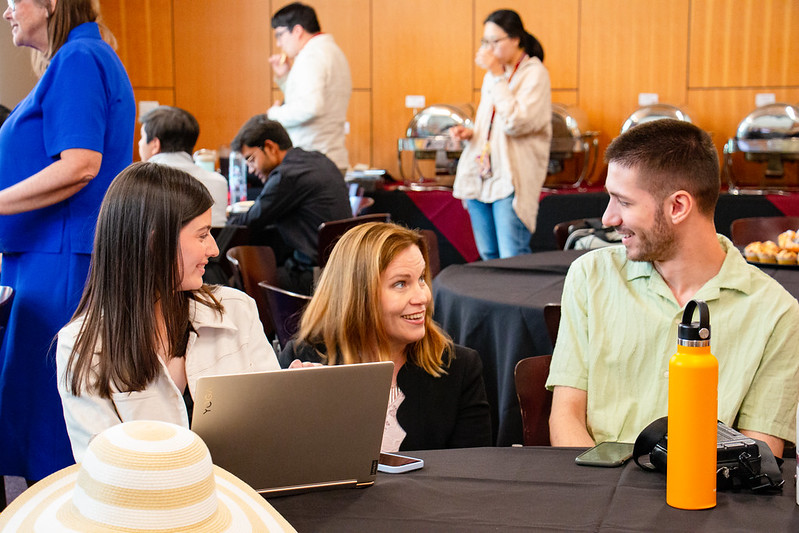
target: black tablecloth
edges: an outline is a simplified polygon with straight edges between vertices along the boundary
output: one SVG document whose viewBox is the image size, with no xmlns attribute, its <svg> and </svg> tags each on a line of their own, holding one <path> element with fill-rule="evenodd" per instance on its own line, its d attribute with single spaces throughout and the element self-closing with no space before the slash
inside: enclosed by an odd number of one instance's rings
<svg viewBox="0 0 799 533">
<path fill-rule="evenodd" d="M 719 492 L 715 509 L 700 511 L 675 510 L 665 503 L 665 475 L 643 471 L 631 462 L 620 469 L 576 466 L 573 459 L 582 449 L 548 448 L 480 448 L 475 449 L 426 451 L 408 454 L 425 459 L 424 469 L 404 474 L 378 474 L 375 486 L 363 489 L 342 489 L 269 499 L 270 503 L 299 531 L 399 531 L 416 532 L 439 531 L 634 531 L 799 531 L 799 519 L 794 481 L 795 460 L 786 461 L 783 470 L 786 482 L 783 493 L 774 495 Z"/>
<path fill-rule="evenodd" d="M 571 262 L 585 252 L 572 250 L 542 252 L 512 258 L 452 266 L 442 271 L 436 278 L 434 284 L 435 319 L 452 337 L 455 342 L 477 350 L 483 360 L 486 389 L 491 408 L 492 421 L 496 444 L 500 446 L 522 443 L 522 426 L 513 377 L 516 363 L 526 357 L 552 353 L 552 344 L 548 336 L 542 308 L 548 303 L 560 303 L 565 275 Z M 799 267 L 781 267 L 775 266 L 762 269 L 777 280 L 795 297 L 799 294 Z"/>
</svg>

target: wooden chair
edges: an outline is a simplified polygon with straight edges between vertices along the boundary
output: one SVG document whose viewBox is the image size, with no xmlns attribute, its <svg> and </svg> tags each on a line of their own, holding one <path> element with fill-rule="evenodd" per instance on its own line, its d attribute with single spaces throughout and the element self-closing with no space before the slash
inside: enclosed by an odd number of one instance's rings
<svg viewBox="0 0 799 533">
<path fill-rule="evenodd" d="M 14 297 L 14 289 L 8 286 L 0 286 L 0 346 L 2 344 Z M 0 475 L 0 512 L 7 506 L 4 476 Z"/>
<path fill-rule="evenodd" d="M 302 312 L 310 301 L 312 297 L 285 290 L 264 282 L 259 282 L 259 287 L 267 301 L 274 322 L 277 338 L 281 348 L 285 347 L 298 330 Z"/>
<path fill-rule="evenodd" d="M 356 196 L 351 196 L 349 197 L 352 210 L 353 218 L 364 214 L 367 209 L 374 205 L 375 201 L 372 197 Z"/>
<path fill-rule="evenodd" d="M 435 278 L 441 270 L 441 266 L 438 242 L 437 234 L 432 230 L 426 230 L 419 230 L 426 242 L 428 250 L 428 259 L 431 278 Z"/>
<path fill-rule="evenodd" d="M 561 314 L 561 305 L 558 303 L 550 303 L 545 305 L 544 310 L 544 317 L 546 324 L 548 333 L 554 348 L 556 342 L 558 333 Z"/>
<path fill-rule="evenodd" d="M 319 225 L 318 250 L 318 264 L 320 268 L 324 267 L 335 244 L 342 235 L 351 228 L 364 223 L 371 222 L 390 222 L 390 214 L 386 213 L 377 213 L 356 217 L 326 222 Z"/>
<path fill-rule="evenodd" d="M 791 229 L 795 231 L 799 228 L 799 217 L 793 216 L 777 216 L 773 217 L 754 217 L 737 219 L 732 221 L 730 229 L 731 240 L 736 247 L 743 247 L 754 241 L 763 241 L 770 240 L 777 242 L 779 234 L 787 230 Z"/>
<path fill-rule="evenodd" d="M 206 268 L 206 274 L 203 276 L 204 282 L 214 284 L 229 284 L 243 291 L 243 286 L 240 285 L 240 280 L 236 279 L 234 270 L 230 262 L 225 260 L 227 252 L 230 249 L 237 246 L 248 245 L 250 241 L 250 231 L 248 226 L 238 225 L 231 225 L 229 226 L 211 228 L 211 233 L 215 240 L 219 249 L 219 255 L 209 259 L 209 264 Z"/>
<path fill-rule="evenodd" d="M 274 337 L 276 328 L 270 312 L 268 302 L 257 284 L 263 281 L 270 284 L 277 284 L 277 266 L 274 251 L 269 246 L 247 246 L 237 246 L 228 250 L 226 256 L 232 267 L 240 278 L 245 292 L 255 300 L 265 333 L 270 339 Z"/>
<path fill-rule="evenodd" d="M 528 446 L 550 446 L 549 426 L 548 421 L 552 404 L 552 393 L 545 388 L 545 384 L 548 377 L 551 359 L 551 355 L 541 355 L 522 359 L 515 365 L 514 378 L 521 413 L 523 429 L 523 445 Z"/>
</svg>

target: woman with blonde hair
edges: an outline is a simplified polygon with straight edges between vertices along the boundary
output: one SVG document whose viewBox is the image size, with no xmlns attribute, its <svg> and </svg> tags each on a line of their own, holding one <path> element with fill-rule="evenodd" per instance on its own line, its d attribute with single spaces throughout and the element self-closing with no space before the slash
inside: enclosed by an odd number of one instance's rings
<svg viewBox="0 0 799 533">
<path fill-rule="evenodd" d="M 312 300 L 304 312 L 297 338 L 287 345 L 279 357 L 284 367 L 293 359 L 322 362 L 331 365 L 393 360 L 395 366 L 382 449 L 388 451 L 491 446 L 490 415 L 483 382 L 481 360 L 474 350 L 455 345 L 432 319 L 433 308 L 427 247 L 423 237 L 417 232 L 394 224 L 382 223 L 367 223 L 351 229 L 338 241 L 322 274 Z"/>
</svg>

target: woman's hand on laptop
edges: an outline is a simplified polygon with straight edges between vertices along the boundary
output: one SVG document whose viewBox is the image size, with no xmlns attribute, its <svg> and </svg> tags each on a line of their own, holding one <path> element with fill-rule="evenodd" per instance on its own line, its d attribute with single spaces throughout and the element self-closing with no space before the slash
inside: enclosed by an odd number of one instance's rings
<svg viewBox="0 0 799 533">
<path fill-rule="evenodd" d="M 288 368 L 289 369 L 307 368 L 314 367 L 318 367 L 325 366 L 320 363 L 307 362 L 303 362 L 298 359 L 294 359 L 290 364 Z"/>
</svg>

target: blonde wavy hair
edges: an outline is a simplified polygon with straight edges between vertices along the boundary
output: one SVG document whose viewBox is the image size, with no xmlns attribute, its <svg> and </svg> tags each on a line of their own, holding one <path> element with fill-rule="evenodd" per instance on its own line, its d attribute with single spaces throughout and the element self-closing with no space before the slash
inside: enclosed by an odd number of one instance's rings
<svg viewBox="0 0 799 533">
<path fill-rule="evenodd" d="M 319 355 L 330 365 L 391 360 L 388 338 L 381 317 L 380 278 L 395 257 L 410 246 L 419 247 L 425 261 L 425 282 L 431 287 L 427 244 L 420 233 L 398 225 L 389 223 L 366 223 L 351 229 L 337 242 L 323 271 L 313 297 L 302 317 L 297 342 L 306 342 L 313 346 L 324 344 L 327 353 Z M 425 312 L 425 337 L 408 346 L 406 353 L 407 361 L 435 377 L 442 375 L 449 362 L 444 360 L 444 351 L 451 351 L 453 340 L 432 320 L 433 304 L 432 297 Z"/>
</svg>

